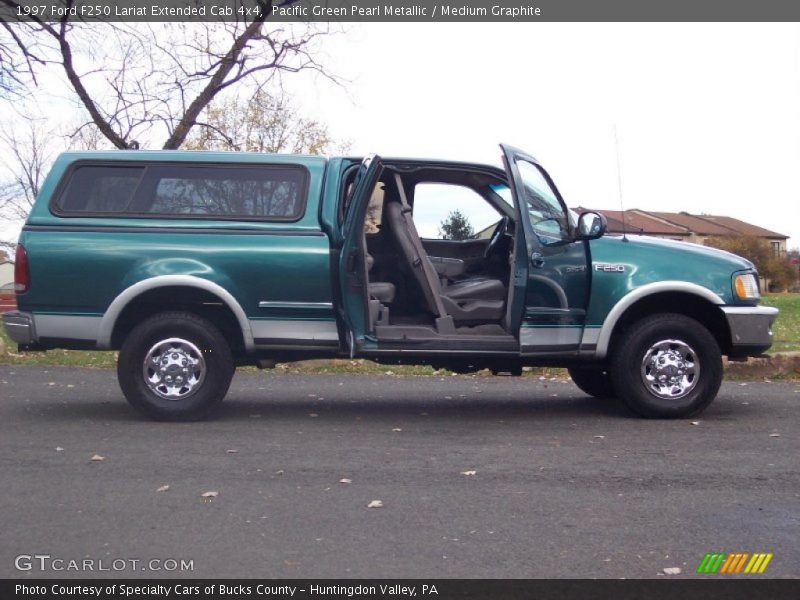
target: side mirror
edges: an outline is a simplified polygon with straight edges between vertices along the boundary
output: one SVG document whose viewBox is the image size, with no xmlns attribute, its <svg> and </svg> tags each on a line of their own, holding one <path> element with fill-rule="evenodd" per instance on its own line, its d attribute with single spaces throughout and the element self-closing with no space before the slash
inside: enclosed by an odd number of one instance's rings
<svg viewBox="0 0 800 600">
<path fill-rule="evenodd" d="M 607 227 L 607 221 L 605 217 L 602 213 L 589 211 L 579 214 L 576 235 L 576 240 L 588 240 L 600 238 L 605 234 Z"/>
</svg>

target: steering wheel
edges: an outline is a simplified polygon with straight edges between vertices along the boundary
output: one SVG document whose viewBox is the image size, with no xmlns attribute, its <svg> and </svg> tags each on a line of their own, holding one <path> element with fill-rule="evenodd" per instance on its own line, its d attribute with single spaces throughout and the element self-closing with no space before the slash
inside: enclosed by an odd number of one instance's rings
<svg viewBox="0 0 800 600">
<path fill-rule="evenodd" d="M 484 259 L 489 259 L 494 253 L 500 240 L 504 237 L 508 230 L 510 220 L 508 216 L 503 216 L 495 228 L 490 239 L 490 241 L 485 250 L 484 255 Z"/>
</svg>

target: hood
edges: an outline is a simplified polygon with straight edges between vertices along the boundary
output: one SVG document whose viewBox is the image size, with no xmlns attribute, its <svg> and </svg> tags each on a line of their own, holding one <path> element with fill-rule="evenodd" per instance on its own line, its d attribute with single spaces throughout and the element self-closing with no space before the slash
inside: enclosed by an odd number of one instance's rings
<svg viewBox="0 0 800 600">
<path fill-rule="evenodd" d="M 659 250 L 666 255 L 678 255 L 684 259 L 693 257 L 706 259 L 711 263 L 718 264 L 723 263 L 729 265 L 731 271 L 755 269 L 753 263 L 746 259 L 733 253 L 703 245 L 687 242 L 671 240 L 646 236 L 632 235 L 626 235 L 628 241 L 624 242 L 621 236 L 605 236 L 597 241 L 607 240 L 612 243 L 624 244 L 632 250 L 636 248 L 651 250 Z"/>
</svg>

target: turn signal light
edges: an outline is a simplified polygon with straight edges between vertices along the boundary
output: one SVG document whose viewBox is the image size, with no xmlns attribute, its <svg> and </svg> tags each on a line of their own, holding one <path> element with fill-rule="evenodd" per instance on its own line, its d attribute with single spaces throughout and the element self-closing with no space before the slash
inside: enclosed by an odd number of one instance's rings
<svg viewBox="0 0 800 600">
<path fill-rule="evenodd" d="M 734 282 L 734 287 L 737 298 L 744 300 L 749 300 L 761 298 L 760 297 L 758 282 L 754 274 L 750 273 L 745 274 L 736 275 Z"/>
</svg>

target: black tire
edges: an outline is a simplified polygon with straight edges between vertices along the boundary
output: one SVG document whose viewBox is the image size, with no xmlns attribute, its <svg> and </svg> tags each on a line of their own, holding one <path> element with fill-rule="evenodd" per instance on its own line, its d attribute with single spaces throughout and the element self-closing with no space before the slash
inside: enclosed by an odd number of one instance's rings
<svg viewBox="0 0 800 600">
<path fill-rule="evenodd" d="M 633 323 L 621 336 L 612 349 L 610 371 L 612 383 L 619 396 L 632 411 L 646 418 L 683 418 L 699 414 L 714 400 L 721 384 L 723 373 L 721 351 L 715 338 L 700 322 L 680 314 L 659 313 Z"/>
<path fill-rule="evenodd" d="M 588 395 L 598 398 L 615 398 L 616 396 L 608 370 L 604 368 L 596 366 L 577 366 L 568 368 L 569 374 L 576 386 Z"/>
<path fill-rule="evenodd" d="M 208 321 L 194 314 L 182 312 L 164 312 L 148 318 L 135 327 L 123 342 L 118 359 L 118 382 L 128 402 L 141 413 L 154 420 L 177 421 L 189 421 L 203 418 L 222 401 L 228 390 L 235 368 L 229 344 L 216 327 Z"/>
</svg>

